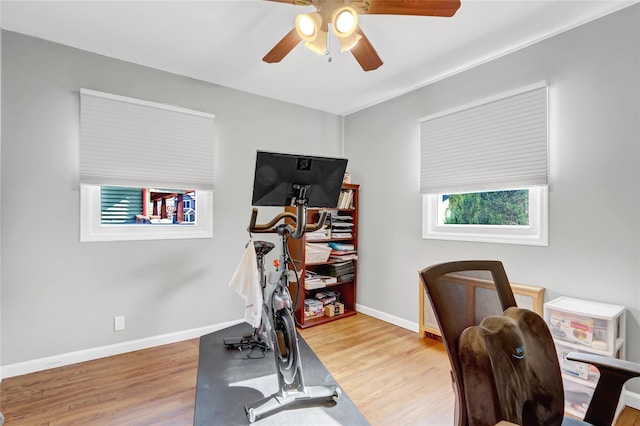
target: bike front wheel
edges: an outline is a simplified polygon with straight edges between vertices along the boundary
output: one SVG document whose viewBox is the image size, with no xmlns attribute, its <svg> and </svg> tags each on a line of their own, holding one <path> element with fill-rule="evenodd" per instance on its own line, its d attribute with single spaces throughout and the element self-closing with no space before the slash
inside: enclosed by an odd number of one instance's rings
<svg viewBox="0 0 640 426">
<path fill-rule="evenodd" d="M 297 340 L 295 328 L 295 323 L 291 312 L 287 309 L 282 309 L 276 313 L 275 330 L 277 351 L 277 355 L 278 366 L 286 383 L 290 385 L 294 381 L 299 363 L 297 345 Z"/>
</svg>

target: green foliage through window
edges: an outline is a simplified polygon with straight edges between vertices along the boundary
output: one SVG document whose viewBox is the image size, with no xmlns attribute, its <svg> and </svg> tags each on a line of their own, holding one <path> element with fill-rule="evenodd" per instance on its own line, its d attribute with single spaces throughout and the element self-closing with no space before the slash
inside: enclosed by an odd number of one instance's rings
<svg viewBox="0 0 640 426">
<path fill-rule="evenodd" d="M 447 205 L 445 212 L 444 224 L 505 225 L 529 225 L 529 193 L 528 189 L 516 190 L 484 192 L 443 195 L 442 201 Z"/>
</svg>

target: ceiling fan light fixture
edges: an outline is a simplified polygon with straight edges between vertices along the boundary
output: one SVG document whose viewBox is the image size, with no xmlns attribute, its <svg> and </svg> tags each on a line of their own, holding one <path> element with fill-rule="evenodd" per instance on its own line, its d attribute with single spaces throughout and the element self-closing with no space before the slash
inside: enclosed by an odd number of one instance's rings
<svg viewBox="0 0 640 426">
<path fill-rule="evenodd" d="M 295 27 L 298 34 L 305 42 L 313 42 L 321 31 L 320 30 L 322 18 L 318 12 L 314 12 L 309 14 L 300 14 L 296 16 L 295 23 Z"/>
<path fill-rule="evenodd" d="M 332 20 L 334 33 L 340 38 L 350 37 L 356 30 L 358 26 L 358 14 L 351 6 L 343 6 L 335 9 L 332 14 Z"/>
<path fill-rule="evenodd" d="M 352 33 L 350 36 L 339 38 L 340 45 L 341 49 L 341 53 L 347 51 L 351 49 L 359 42 L 362 37 L 360 34 L 356 33 Z"/>
<path fill-rule="evenodd" d="M 321 55 L 327 54 L 327 32 L 319 30 L 317 35 L 313 41 L 306 41 L 304 46 L 312 51 Z"/>
</svg>

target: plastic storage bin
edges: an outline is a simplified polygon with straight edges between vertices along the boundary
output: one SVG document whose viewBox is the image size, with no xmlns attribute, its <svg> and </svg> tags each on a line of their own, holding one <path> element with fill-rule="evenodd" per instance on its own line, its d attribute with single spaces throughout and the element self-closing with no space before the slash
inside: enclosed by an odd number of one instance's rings
<svg viewBox="0 0 640 426">
<path fill-rule="evenodd" d="M 565 412 L 580 418 L 584 418 L 584 416 L 594 393 L 594 389 L 590 386 L 578 383 L 563 376 L 563 383 L 565 395 Z"/>
<path fill-rule="evenodd" d="M 570 352 L 592 353 L 624 359 L 625 346 L 626 308 L 622 306 L 565 297 L 561 297 L 544 304 L 544 316 L 553 337 L 562 373 L 565 396 L 565 412 L 582 419 L 593 395 L 594 389 L 600 374 L 596 368 L 588 364 L 568 360 L 566 355 Z"/>
<path fill-rule="evenodd" d="M 555 340 L 563 341 L 565 345 L 578 349 L 588 348 L 589 352 L 612 356 L 616 356 L 624 343 L 626 320 L 624 306 L 608 304 L 565 297 L 561 297 L 544 304 L 544 317 Z"/>
<path fill-rule="evenodd" d="M 568 360 L 567 356 L 569 352 L 578 352 L 587 353 L 587 351 L 583 351 L 563 345 L 560 343 L 556 342 L 556 349 L 561 369 L 563 374 L 572 377 L 578 381 L 582 380 L 585 384 L 589 384 L 594 387 L 600 376 L 599 370 L 595 367 L 589 364 L 585 363 Z"/>
</svg>

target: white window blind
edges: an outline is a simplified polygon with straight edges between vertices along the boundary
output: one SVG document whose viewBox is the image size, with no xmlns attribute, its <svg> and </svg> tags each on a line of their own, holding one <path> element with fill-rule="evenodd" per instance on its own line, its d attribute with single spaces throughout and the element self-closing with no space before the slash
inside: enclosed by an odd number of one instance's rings
<svg viewBox="0 0 640 426">
<path fill-rule="evenodd" d="M 545 84 L 537 84 L 514 93 L 420 119 L 421 157 L 421 171 L 420 192 L 424 194 L 437 193 L 474 192 L 535 186 L 548 184 L 548 116 L 547 88 Z"/>
<path fill-rule="evenodd" d="M 80 184 L 183 189 L 214 190 L 214 115 L 163 104 L 144 101 L 81 88 L 80 131 Z"/>
</svg>

